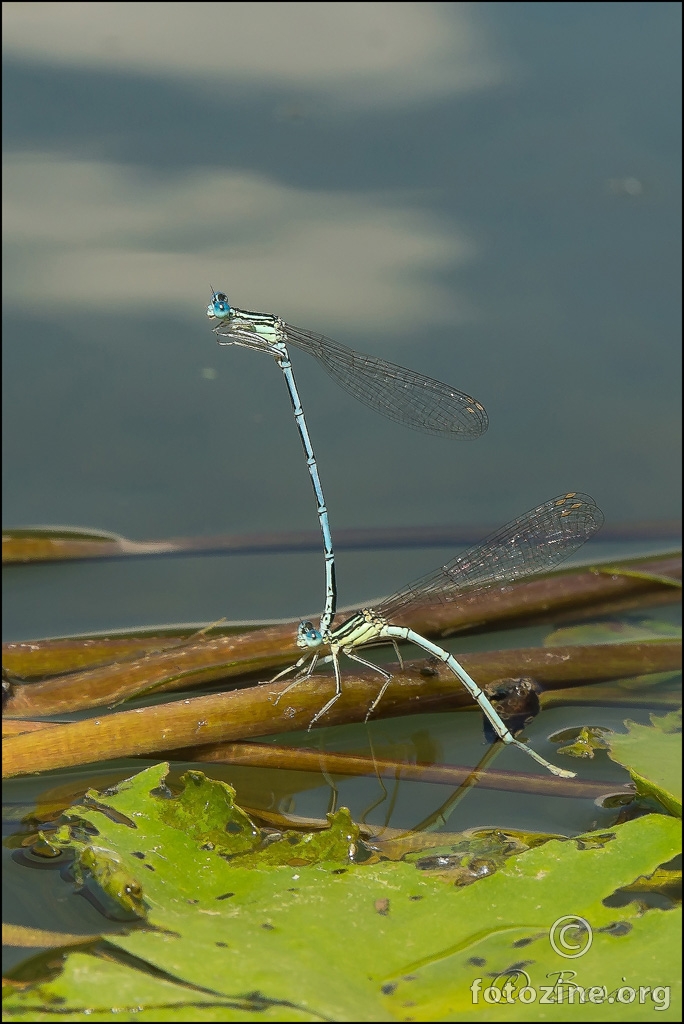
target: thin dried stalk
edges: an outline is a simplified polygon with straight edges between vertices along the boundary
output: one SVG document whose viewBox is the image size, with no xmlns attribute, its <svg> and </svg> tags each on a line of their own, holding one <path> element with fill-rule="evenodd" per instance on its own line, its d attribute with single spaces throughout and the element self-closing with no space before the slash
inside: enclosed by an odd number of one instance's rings
<svg viewBox="0 0 684 1024">
<path fill-rule="evenodd" d="M 144 541 L 133 541 L 113 533 L 97 530 L 58 528 L 5 529 L 2 538 L 2 563 L 7 564 L 82 560 L 163 557 L 178 555 L 231 553 L 251 554 L 320 551 L 320 532 L 315 530 L 299 531 L 277 531 L 246 534 L 224 534 L 213 536 L 196 536 Z M 478 526 L 429 526 L 421 527 L 343 528 L 336 531 L 335 550 L 382 550 L 402 548 L 459 546 L 477 543 L 487 531 Z M 665 541 L 681 536 L 681 520 L 657 520 L 625 524 L 607 525 L 602 530 L 602 539 L 637 541 L 661 539 Z"/>
<path fill-rule="evenodd" d="M 395 760 L 325 752 L 312 749 L 286 747 L 254 743 L 229 743 L 231 742 L 183 749 L 176 754 L 179 758 L 190 761 L 285 769 L 345 776 L 366 776 L 458 786 L 469 780 L 481 788 L 509 792 L 524 792 L 529 794 L 577 798 L 600 799 L 610 795 L 634 795 L 634 786 L 607 782 L 595 782 L 584 780 L 568 780 L 547 775 L 489 769 L 482 771 L 464 766 L 399 762 Z"/>
</svg>

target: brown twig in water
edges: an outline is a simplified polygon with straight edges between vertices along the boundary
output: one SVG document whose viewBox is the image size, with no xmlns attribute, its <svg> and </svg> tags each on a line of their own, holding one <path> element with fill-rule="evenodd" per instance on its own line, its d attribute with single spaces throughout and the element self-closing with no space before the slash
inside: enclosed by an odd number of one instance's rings
<svg viewBox="0 0 684 1024">
<path fill-rule="evenodd" d="M 307 728 L 314 714 L 329 697 L 335 682 L 330 675 L 315 675 L 291 689 L 281 704 L 275 702 L 288 686 L 288 680 L 217 694 L 183 699 L 170 703 L 109 714 L 7 739 L 4 745 L 3 774 L 8 776 L 211 743 L 245 739 Z M 681 661 L 681 644 L 667 641 L 513 650 L 459 654 L 461 665 L 482 684 L 515 675 L 529 675 L 545 686 L 608 680 L 675 669 Z M 375 717 L 388 717 L 472 706 L 472 699 L 450 672 L 436 669 L 422 661 L 397 670 Z M 323 722 L 325 726 L 362 721 L 379 688 L 377 672 L 345 673 L 342 695 Z"/>
<path fill-rule="evenodd" d="M 27 686 L 15 686 L 4 708 L 5 716 L 22 717 L 55 714 L 115 704 L 145 692 L 185 689 L 256 672 L 271 675 L 278 667 L 293 662 L 301 653 L 294 644 L 295 622 L 226 636 L 206 636 L 197 640 L 148 638 L 154 649 L 138 657 L 139 648 L 116 662 L 48 678 Z M 494 588 L 444 604 L 438 602 L 414 608 L 396 623 L 409 626 L 423 635 L 436 638 L 543 623 L 566 623 L 646 605 L 670 603 L 681 599 L 681 589 L 666 584 L 663 579 L 681 580 L 681 556 L 624 563 L 639 574 L 623 573 L 613 565 L 609 574 L 597 568 L 579 569 L 502 588 Z M 49 670 L 49 649 L 56 650 L 57 672 L 64 672 L 66 643 L 74 653 L 76 664 L 83 663 L 83 647 L 88 645 L 101 658 L 105 649 L 101 640 L 16 642 L 3 645 L 4 667 L 15 675 L 27 679 Z M 120 652 L 121 637 L 113 641 Z M 522 668 L 506 674 L 523 674 Z"/>
</svg>

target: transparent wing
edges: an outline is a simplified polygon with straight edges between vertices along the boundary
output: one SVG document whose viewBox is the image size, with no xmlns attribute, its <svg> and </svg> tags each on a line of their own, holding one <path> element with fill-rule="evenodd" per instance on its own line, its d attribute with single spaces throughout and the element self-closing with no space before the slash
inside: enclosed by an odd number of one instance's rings
<svg viewBox="0 0 684 1024">
<path fill-rule="evenodd" d="M 289 343 L 315 357 L 336 382 L 361 402 L 389 418 L 426 433 L 471 439 L 481 436 L 488 428 L 488 418 L 484 407 L 471 396 L 443 383 L 411 370 L 376 357 L 361 354 L 335 341 L 290 325 L 284 325 Z"/>
<path fill-rule="evenodd" d="M 376 607 L 375 611 L 388 622 L 409 605 L 427 600 L 440 600 L 446 604 L 460 594 L 468 594 L 497 585 L 502 585 L 536 573 L 551 570 L 599 530 L 604 520 L 603 514 L 590 496 L 575 491 L 557 497 L 533 509 L 490 535 L 481 543 L 465 551 L 440 569 L 417 580 Z"/>
</svg>

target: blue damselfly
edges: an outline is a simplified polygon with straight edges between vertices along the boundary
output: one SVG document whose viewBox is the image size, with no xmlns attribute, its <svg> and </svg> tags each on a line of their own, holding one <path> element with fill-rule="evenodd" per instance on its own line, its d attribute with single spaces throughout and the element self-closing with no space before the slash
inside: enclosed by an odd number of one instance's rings
<svg viewBox="0 0 684 1024">
<path fill-rule="evenodd" d="M 484 407 L 470 396 L 452 387 L 413 371 L 373 356 L 364 355 L 326 337 L 289 325 L 276 315 L 232 308 L 225 294 L 212 290 L 212 299 L 207 309 L 207 316 L 220 322 L 214 329 L 219 345 L 236 345 L 268 353 L 274 357 L 284 375 L 304 451 L 317 505 L 317 512 L 323 537 L 326 580 L 325 607 L 318 625 L 321 636 L 328 631 L 335 613 L 337 599 L 333 548 L 327 509 L 314 454 L 292 368 L 287 345 L 292 345 L 315 357 L 336 382 L 360 401 L 391 419 L 423 432 L 450 437 L 477 438 L 487 429 L 488 419 Z"/>
<path fill-rule="evenodd" d="M 299 624 L 297 645 L 308 651 L 296 664 L 274 678 L 298 671 L 297 678 L 278 696 L 278 702 L 290 688 L 311 675 L 323 651 L 333 663 L 335 678 L 335 693 L 312 719 L 309 728 L 326 714 L 341 695 L 340 653 L 380 673 L 385 678 L 378 694 L 368 709 L 366 720 L 378 706 L 391 680 L 390 673 L 358 656 L 358 648 L 384 640 L 397 646 L 397 641 L 410 641 L 443 662 L 466 687 L 503 743 L 515 745 L 556 775 L 569 778 L 575 774 L 552 765 L 524 743 L 514 738 L 484 692 L 451 654 L 408 627 L 394 624 L 415 605 L 435 600 L 445 604 L 465 599 L 486 589 L 502 586 L 531 575 L 553 569 L 600 529 L 604 515 L 589 495 L 572 492 L 557 497 L 535 508 L 493 533 L 479 544 L 463 552 L 446 565 L 416 581 L 374 607 L 361 609 L 334 630 L 318 631 L 309 620 Z"/>
</svg>

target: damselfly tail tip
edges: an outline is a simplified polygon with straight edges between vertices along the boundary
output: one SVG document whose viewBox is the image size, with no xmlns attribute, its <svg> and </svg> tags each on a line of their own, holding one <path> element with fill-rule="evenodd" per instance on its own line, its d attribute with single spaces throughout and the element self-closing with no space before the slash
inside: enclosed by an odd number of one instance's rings
<svg viewBox="0 0 684 1024">
<path fill-rule="evenodd" d="M 536 762 L 556 776 L 568 779 L 576 777 L 576 773 L 565 769 L 559 768 L 548 761 L 539 754 L 531 747 L 521 740 L 504 737 L 504 742 L 511 743 L 533 758 Z"/>
</svg>

